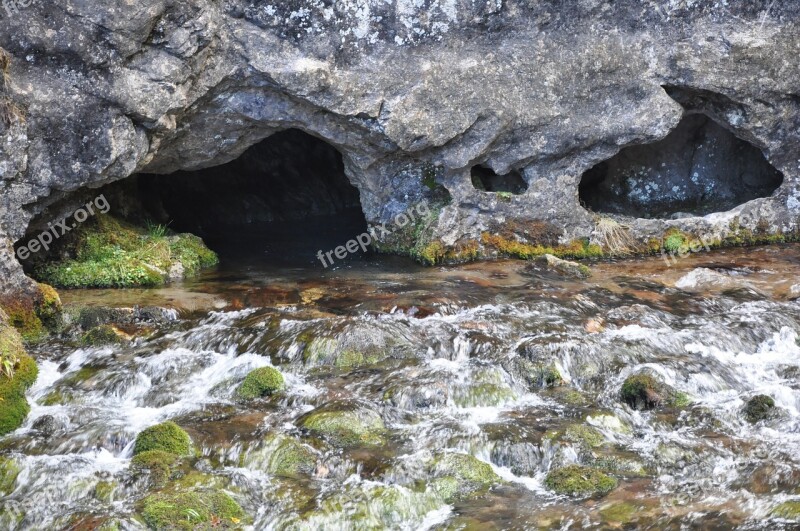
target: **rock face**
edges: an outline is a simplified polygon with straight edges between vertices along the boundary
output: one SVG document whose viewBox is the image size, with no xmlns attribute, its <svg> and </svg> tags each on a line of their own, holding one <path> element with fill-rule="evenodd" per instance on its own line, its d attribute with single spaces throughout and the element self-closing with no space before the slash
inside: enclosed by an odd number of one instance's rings
<svg viewBox="0 0 800 531">
<path fill-rule="evenodd" d="M 750 0 L 712 3 L 677 0 L 662 2 L 583 0 L 567 3 L 547 1 L 377 0 L 263 2 L 234 0 L 143 0 L 137 3 L 72 1 L 62 6 L 40 1 L 27 6 L 8 0 L 0 22 L 0 45 L 11 58 L 0 97 L 0 291 L 28 286 L 10 246 L 27 233 L 32 219 L 51 220 L 70 193 L 123 179 L 137 173 L 160 174 L 201 169 L 227 163 L 272 134 L 294 127 L 323 140 L 341 152 L 347 177 L 358 190 L 364 215 L 371 225 L 386 222 L 420 201 L 433 202 L 443 186 L 450 195 L 427 226 L 426 238 L 444 249 L 481 240 L 481 234 L 506 221 L 540 221 L 557 228 L 559 244 L 595 236 L 596 215 L 580 206 L 578 191 L 583 174 L 628 146 L 653 143 L 666 137 L 687 113 L 703 113 L 721 127 L 760 150 L 784 179 L 773 195 L 701 217 L 622 219 L 636 242 L 660 237 L 668 227 L 724 239 L 735 229 L 770 234 L 797 231 L 800 214 L 800 93 L 800 65 L 795 56 L 800 43 L 800 13 L 793 0 Z M 509 193 L 475 185 L 495 178 Z M 482 167 L 476 184 L 473 168 Z"/>
</svg>

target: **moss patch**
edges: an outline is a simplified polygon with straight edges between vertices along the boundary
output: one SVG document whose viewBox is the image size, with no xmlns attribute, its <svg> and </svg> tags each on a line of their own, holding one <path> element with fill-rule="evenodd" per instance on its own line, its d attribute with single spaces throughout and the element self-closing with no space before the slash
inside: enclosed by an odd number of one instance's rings
<svg viewBox="0 0 800 531">
<path fill-rule="evenodd" d="M 246 515 L 240 505 L 224 492 L 210 492 L 162 492 L 153 494 L 145 498 L 142 503 L 141 516 L 150 528 L 158 530 L 188 530 L 229 529 L 240 528 Z"/>
<path fill-rule="evenodd" d="M 465 497 L 479 495 L 486 492 L 490 487 L 502 481 L 489 464 L 479 460 L 471 455 L 458 453 L 445 453 L 435 459 L 433 465 L 433 472 L 437 477 L 430 484 L 432 489 L 446 502 L 451 502 Z"/>
<path fill-rule="evenodd" d="M 744 411 L 745 418 L 751 423 L 755 423 L 768 418 L 775 406 L 774 400 L 770 397 L 766 395 L 756 395 L 749 400 L 745 406 Z"/>
<path fill-rule="evenodd" d="M 664 400 L 661 383 L 653 377 L 647 374 L 636 374 L 628 377 L 623 384 L 620 393 L 622 400 L 632 408 L 641 410 L 652 409 L 661 404 Z"/>
<path fill-rule="evenodd" d="M 8 326 L 0 323 L 0 378 L 0 435 L 4 435 L 19 428 L 30 411 L 30 407 L 25 396 L 25 391 L 34 384 L 38 376 L 38 368 L 35 361 L 24 350 L 19 332 Z"/>
<path fill-rule="evenodd" d="M 788 520 L 800 520 L 800 501 L 788 501 L 780 504 L 770 511 L 771 516 Z"/>
<path fill-rule="evenodd" d="M 285 382 L 281 373 L 276 369 L 272 367 L 263 367 L 250 372 L 237 390 L 238 396 L 245 399 L 253 399 L 271 395 L 285 388 Z"/>
<path fill-rule="evenodd" d="M 164 485 L 170 478 L 172 474 L 172 468 L 179 459 L 177 455 L 161 450 L 149 450 L 136 454 L 131 461 L 131 470 L 134 474 L 146 472 L 150 474 L 150 478 L 153 484 L 158 485 Z"/>
<path fill-rule="evenodd" d="M 321 436 L 336 446 L 344 447 L 365 446 L 374 446 L 384 444 L 385 440 L 383 435 L 386 429 L 381 416 L 371 410 L 363 409 L 346 410 L 328 409 L 319 409 L 312 412 L 300 419 L 300 426 L 314 435 Z"/>
<path fill-rule="evenodd" d="M 101 325 L 84 334 L 81 339 L 81 343 L 86 346 L 100 346 L 114 344 L 121 344 L 125 342 L 124 338 L 118 330 L 113 325 Z"/>
<path fill-rule="evenodd" d="M 17 477 L 20 471 L 19 468 L 14 460 L 9 458 L 0 456 L 0 495 L 6 496 L 13 492 Z"/>
<path fill-rule="evenodd" d="M 161 424 L 156 425 L 146 429 L 137 436 L 133 453 L 135 455 L 154 450 L 158 450 L 180 456 L 190 455 L 192 443 L 188 434 L 174 422 L 168 421 Z"/>
<path fill-rule="evenodd" d="M 547 488 L 559 494 L 579 497 L 598 496 L 604 496 L 617 487 L 617 480 L 595 469 L 577 465 L 572 465 L 549 472 L 545 480 L 545 484 Z"/>
<path fill-rule="evenodd" d="M 195 274 L 202 268 L 215 265 L 219 258 L 195 236 L 186 234 L 171 236 L 156 234 L 106 215 L 99 215 L 70 232 L 69 253 L 73 258 L 39 266 L 34 269 L 34 276 L 58 287 L 69 288 L 114 288 L 159 286 L 166 283 L 170 269 L 177 265 L 182 266 L 186 277 Z"/>
</svg>

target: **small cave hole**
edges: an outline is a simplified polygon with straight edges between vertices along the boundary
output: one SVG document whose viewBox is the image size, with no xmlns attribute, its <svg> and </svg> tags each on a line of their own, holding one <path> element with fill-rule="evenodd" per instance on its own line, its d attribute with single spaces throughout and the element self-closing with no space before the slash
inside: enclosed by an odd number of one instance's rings
<svg viewBox="0 0 800 531">
<path fill-rule="evenodd" d="M 751 200 L 771 196 L 783 183 L 783 175 L 770 164 L 758 148 L 739 138 L 704 114 L 688 114 L 668 136 L 655 143 L 624 148 L 615 156 L 594 166 L 583 175 L 579 188 L 580 202 L 595 212 L 619 214 L 642 218 L 678 218 L 710 214 L 714 212 L 727 211 Z"/>
<path fill-rule="evenodd" d="M 523 194 L 529 187 L 519 171 L 513 170 L 503 175 L 499 175 L 490 168 L 480 165 L 472 167 L 471 174 L 471 180 L 474 187 L 479 190 L 489 192 L 494 192 L 509 193 L 517 195 Z"/>
</svg>

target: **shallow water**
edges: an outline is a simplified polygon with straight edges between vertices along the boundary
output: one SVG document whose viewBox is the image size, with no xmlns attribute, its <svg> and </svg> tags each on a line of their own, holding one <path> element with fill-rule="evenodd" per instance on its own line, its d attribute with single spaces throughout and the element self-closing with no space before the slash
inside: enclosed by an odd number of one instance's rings
<svg viewBox="0 0 800 531">
<path fill-rule="evenodd" d="M 775 506 L 800 498 L 800 303 L 788 299 L 790 288 L 800 282 L 800 246 L 785 246 L 698 253 L 668 267 L 661 258 L 597 263 L 589 281 L 572 281 L 527 262 L 501 261 L 446 268 L 421 268 L 403 259 L 374 256 L 351 260 L 330 271 L 312 263 L 287 266 L 241 261 L 170 289 L 66 292 L 62 298 L 69 305 L 128 306 L 143 305 L 172 307 L 157 324 L 138 327 L 130 345 L 82 348 L 69 333 L 33 349 L 41 367 L 39 380 L 29 394 L 32 411 L 23 428 L 0 440 L 0 451 L 21 470 L 0 511 L 0 529 L 93 529 L 110 520 L 127 530 L 145 527 L 136 515 L 149 484 L 129 471 L 133 440 L 142 429 L 170 418 L 188 431 L 201 455 L 189 465 L 232 495 L 253 518 L 253 529 L 565 529 L 634 527 L 656 529 L 787 529 L 797 525 L 773 514 Z M 381 445 L 346 447 L 300 428 L 304 414 L 331 403 L 380 418 L 387 428 Z M 489 491 L 447 502 L 432 488 L 437 458 L 450 453 L 467 453 L 490 465 L 500 479 Z M 543 485 L 548 471 L 573 462 L 610 471 L 620 485 L 603 498 L 575 499 L 554 494 Z M 626 376 L 646 370 L 690 398 L 689 407 L 636 411 L 620 401 L 619 390 Z M 290 478 L 273 474 L 270 461 L 278 434 L 303 443 L 316 456 L 314 469 Z M 264 366 L 277 366 L 288 380 L 285 393 L 248 403 L 236 398 L 236 388 L 250 370 Z M 757 393 L 773 397 L 777 407 L 772 417 L 755 425 L 745 421 L 742 408 Z M 524 360 L 555 367 L 563 381 L 554 383 L 533 379 Z M 692 286 L 687 275 L 700 267 L 726 280 L 715 287 Z M 589 445 L 563 435 L 576 426 L 592 428 L 602 438 Z M 47 437 L 32 425 L 49 414 L 58 428 Z"/>
</svg>

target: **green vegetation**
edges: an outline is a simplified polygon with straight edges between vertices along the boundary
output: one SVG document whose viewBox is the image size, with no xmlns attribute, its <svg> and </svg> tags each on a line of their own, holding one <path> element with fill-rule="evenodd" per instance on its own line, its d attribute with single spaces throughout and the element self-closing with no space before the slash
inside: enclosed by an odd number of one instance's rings
<svg viewBox="0 0 800 531">
<path fill-rule="evenodd" d="M 1 456 L 0 457 L 0 495 L 5 496 L 9 495 L 14 489 L 17 477 L 18 477 L 20 470 L 16 463 L 13 459 Z"/>
<path fill-rule="evenodd" d="M 744 409 L 744 415 L 748 422 L 755 423 L 768 418 L 775 406 L 774 400 L 770 397 L 766 395 L 756 395 L 748 401 Z"/>
<path fill-rule="evenodd" d="M 598 496 L 604 496 L 617 487 L 617 480 L 598 470 L 578 465 L 571 465 L 550 472 L 545 479 L 545 487 L 559 494 L 579 497 Z"/>
<path fill-rule="evenodd" d="M 180 456 L 161 450 L 149 450 L 138 453 L 134 456 L 131 462 L 131 470 L 135 473 L 146 472 L 150 474 L 150 478 L 153 484 L 163 486 L 170 478 L 172 474 L 172 468 L 178 460 Z"/>
<path fill-rule="evenodd" d="M 113 288 L 158 286 L 166 283 L 170 269 L 178 265 L 182 266 L 185 276 L 195 275 L 202 268 L 215 265 L 218 260 L 216 255 L 206 247 L 200 238 L 189 234 L 169 236 L 154 234 L 107 215 L 99 215 L 76 228 L 70 235 L 69 254 L 74 258 L 35 267 L 34 276 L 59 287 L 68 288 Z"/>
<path fill-rule="evenodd" d="M 191 454 L 191 449 L 192 443 L 190 437 L 185 431 L 172 421 L 168 421 L 161 424 L 156 425 L 146 429 L 137 436 L 133 453 L 135 456 L 148 451 L 159 450 L 179 456 L 186 456 Z"/>
<path fill-rule="evenodd" d="M 454 453 L 444 453 L 434 460 L 433 470 L 437 477 L 431 484 L 432 487 L 443 500 L 450 502 L 469 496 L 478 495 L 486 492 L 490 487 L 502 481 L 489 464 L 482 461 L 468 454 Z"/>
<path fill-rule="evenodd" d="M 685 252 L 688 247 L 688 239 L 686 235 L 677 229 L 673 229 L 668 231 L 664 239 L 663 246 L 665 250 L 671 253 L 676 253 Z"/>
<path fill-rule="evenodd" d="M 320 409 L 311 412 L 301 419 L 300 426 L 314 435 L 323 437 L 335 446 L 344 447 L 367 446 L 377 446 L 386 443 L 383 435 L 386 429 L 381 416 L 371 410 L 344 410 Z"/>
<path fill-rule="evenodd" d="M 652 409 L 661 404 L 664 399 L 661 394 L 661 383 L 651 376 L 647 374 L 636 374 L 628 377 L 623 384 L 621 390 L 621 399 L 633 409 Z"/>
<path fill-rule="evenodd" d="M 281 373 L 276 369 L 272 367 L 263 367 L 250 372 L 239 387 L 237 391 L 238 396 L 245 399 L 253 399 L 271 395 L 285 388 L 285 382 Z"/>
<path fill-rule="evenodd" d="M 770 511 L 770 515 L 779 518 L 796 521 L 800 519 L 800 501 L 791 500 L 781 503 Z"/>
<path fill-rule="evenodd" d="M 484 245 L 495 250 L 505 256 L 529 260 L 549 254 L 559 258 L 583 259 L 604 257 L 604 253 L 600 246 L 593 244 L 589 244 L 588 240 L 576 240 L 566 245 L 552 246 L 548 245 L 524 243 L 506 236 L 484 232 L 481 239 Z"/>
<path fill-rule="evenodd" d="M 240 528 L 246 515 L 240 505 L 227 494 L 223 492 L 190 492 L 159 492 L 148 496 L 143 500 L 141 514 L 147 525 L 156 530 L 184 530 L 189 531 L 219 529 L 229 529 Z"/>
<path fill-rule="evenodd" d="M 25 352 L 20 335 L 15 329 L 5 324 L 0 319 L 0 435 L 4 435 L 19 428 L 30 411 L 30 407 L 25 396 L 25 391 L 36 382 L 38 374 L 38 368 L 35 361 Z"/>
<path fill-rule="evenodd" d="M 81 343 L 86 346 L 99 346 L 113 344 L 122 344 L 124 341 L 120 334 L 114 326 L 110 325 L 101 325 L 84 334 L 81 339 Z"/>
</svg>

